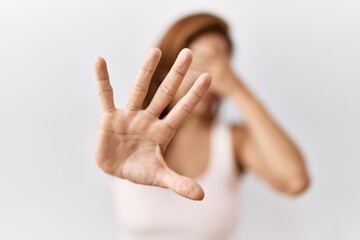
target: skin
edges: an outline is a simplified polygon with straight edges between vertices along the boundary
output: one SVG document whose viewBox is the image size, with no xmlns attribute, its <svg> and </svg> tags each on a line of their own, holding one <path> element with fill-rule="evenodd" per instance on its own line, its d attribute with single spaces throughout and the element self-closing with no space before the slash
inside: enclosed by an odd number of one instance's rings
<svg viewBox="0 0 360 240">
<path fill-rule="evenodd" d="M 241 172 L 249 171 L 254 173 L 275 189 L 285 194 L 296 195 L 304 191 L 309 186 L 309 179 L 303 158 L 298 148 L 277 124 L 254 95 L 246 87 L 232 69 L 227 43 L 221 35 L 214 33 L 207 33 L 194 40 L 189 47 L 181 52 L 169 73 L 166 77 L 146 110 L 141 108 L 152 75 L 159 61 L 161 53 L 159 49 L 151 49 L 135 80 L 127 105 L 125 109 L 117 109 L 114 104 L 113 95 L 105 60 L 100 58 L 94 63 L 100 101 L 103 109 L 97 133 L 95 157 L 100 168 L 109 174 L 141 184 L 158 186 L 170 189 L 182 196 L 194 200 L 203 200 L 205 191 L 193 179 L 202 175 L 208 165 L 210 132 L 215 116 L 215 111 L 222 98 L 228 98 L 234 101 L 244 117 L 243 124 L 232 126 L 233 148 L 236 157 L 235 160 Z M 172 109 L 164 119 L 159 119 L 160 113 L 169 103 Z"/>
</svg>

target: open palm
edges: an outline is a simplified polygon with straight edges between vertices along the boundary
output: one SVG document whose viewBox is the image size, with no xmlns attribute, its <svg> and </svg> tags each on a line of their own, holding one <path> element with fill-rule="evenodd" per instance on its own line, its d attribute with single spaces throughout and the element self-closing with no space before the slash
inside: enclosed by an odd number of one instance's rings
<svg viewBox="0 0 360 240">
<path fill-rule="evenodd" d="M 160 49 L 155 48 L 150 50 L 135 80 L 125 109 L 117 109 L 114 104 L 113 95 L 105 60 L 99 57 L 95 64 L 95 71 L 100 99 L 103 110 L 97 133 L 95 157 L 100 168 L 109 174 L 141 184 L 150 185 L 168 188 L 189 199 L 200 200 L 204 198 L 204 193 L 200 185 L 190 178 L 181 176 L 170 169 L 164 161 L 163 154 L 166 148 L 176 131 L 196 106 L 211 84 L 211 76 L 205 73 L 200 76 L 189 91 L 174 107 L 164 119 L 158 119 L 161 113 L 173 98 L 192 61 L 192 52 L 188 49 L 182 50 L 170 71 L 160 86 L 147 109 L 141 109 L 153 74 L 161 57 Z"/>
</svg>

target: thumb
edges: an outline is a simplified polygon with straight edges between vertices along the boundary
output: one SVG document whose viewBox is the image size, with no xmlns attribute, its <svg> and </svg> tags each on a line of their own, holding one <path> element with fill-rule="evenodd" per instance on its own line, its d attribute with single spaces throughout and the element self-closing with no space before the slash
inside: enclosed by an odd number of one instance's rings
<svg viewBox="0 0 360 240">
<path fill-rule="evenodd" d="M 205 194 L 201 186 L 192 179 L 191 178 L 182 176 L 176 173 L 167 167 L 164 167 L 166 168 L 161 171 L 157 172 L 157 177 L 162 187 L 168 188 L 172 190 L 176 193 L 186 198 L 193 200 L 203 200 Z"/>
</svg>

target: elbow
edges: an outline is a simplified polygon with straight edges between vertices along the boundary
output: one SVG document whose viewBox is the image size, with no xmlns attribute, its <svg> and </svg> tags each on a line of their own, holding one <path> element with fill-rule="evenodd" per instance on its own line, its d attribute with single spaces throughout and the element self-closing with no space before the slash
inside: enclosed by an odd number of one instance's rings
<svg viewBox="0 0 360 240">
<path fill-rule="evenodd" d="M 300 177 L 293 177 L 292 179 L 288 179 L 288 180 L 285 185 L 282 189 L 282 192 L 290 196 L 298 196 L 304 193 L 309 188 L 310 184 L 310 180 L 308 176 L 302 176 Z"/>
</svg>

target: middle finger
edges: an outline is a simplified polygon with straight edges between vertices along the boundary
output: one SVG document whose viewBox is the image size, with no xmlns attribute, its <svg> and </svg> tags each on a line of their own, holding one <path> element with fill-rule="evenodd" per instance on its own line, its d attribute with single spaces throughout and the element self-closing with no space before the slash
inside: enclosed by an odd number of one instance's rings
<svg viewBox="0 0 360 240">
<path fill-rule="evenodd" d="M 159 117 L 161 113 L 165 108 L 171 101 L 175 95 L 186 73 L 187 72 L 192 61 L 192 54 L 191 50 L 187 49 L 183 49 L 179 54 L 175 62 L 170 71 L 159 87 L 152 100 L 146 110 L 152 115 L 156 117 Z"/>
</svg>

